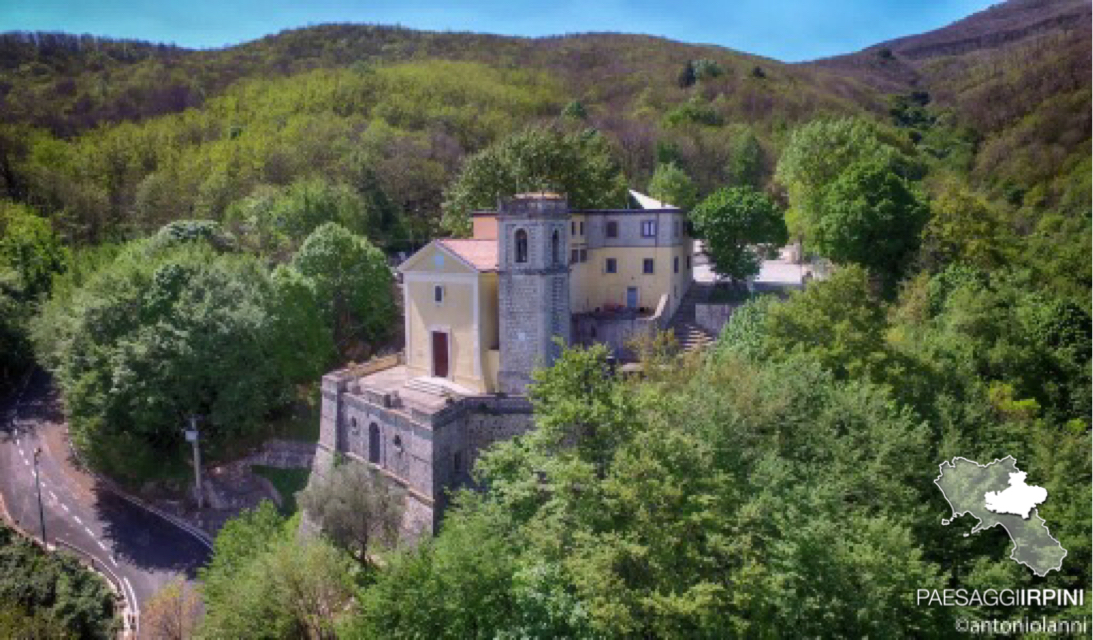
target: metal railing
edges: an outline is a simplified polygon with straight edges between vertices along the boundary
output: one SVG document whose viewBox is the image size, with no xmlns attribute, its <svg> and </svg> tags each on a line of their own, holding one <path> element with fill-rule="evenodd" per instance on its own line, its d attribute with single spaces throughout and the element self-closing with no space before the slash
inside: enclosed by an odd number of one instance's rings
<svg viewBox="0 0 1093 640">
<path fill-rule="evenodd" d="M 120 577 L 103 562 L 90 553 L 73 544 L 55 537 L 54 541 L 58 547 L 62 547 L 72 552 L 82 561 L 90 565 L 91 569 L 104 577 L 125 604 L 122 614 L 123 628 L 121 632 L 121 638 L 137 638 L 139 634 L 139 607 L 135 593 L 127 579 Z"/>
</svg>

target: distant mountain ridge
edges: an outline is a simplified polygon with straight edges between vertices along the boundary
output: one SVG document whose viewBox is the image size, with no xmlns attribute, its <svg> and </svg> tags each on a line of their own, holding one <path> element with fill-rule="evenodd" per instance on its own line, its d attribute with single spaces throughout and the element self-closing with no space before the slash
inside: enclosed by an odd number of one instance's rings
<svg viewBox="0 0 1093 640">
<path fill-rule="evenodd" d="M 894 133 L 913 146 L 935 125 L 933 155 L 964 155 L 954 168 L 993 197 L 1021 205 L 1027 192 L 1038 207 L 1052 207 L 1088 170 L 1090 151 L 1090 4 L 1082 0 L 1010 0 L 936 30 L 878 43 L 861 51 L 811 62 L 790 64 L 718 46 L 689 44 L 646 35 L 599 33 L 530 38 L 461 32 L 431 32 L 381 25 L 327 24 L 285 31 L 224 49 L 196 50 L 157 44 L 50 33 L 0 33 L 0 194 L 23 199 L 30 183 L 75 185 L 35 196 L 61 209 L 83 201 L 109 219 L 123 220 L 169 184 L 188 179 L 179 198 L 162 198 L 158 209 L 171 212 L 222 212 L 220 195 L 193 202 L 195 188 L 219 194 L 217 181 L 177 158 L 246 149 L 255 156 L 231 168 L 233 196 L 258 184 L 290 182 L 312 165 L 292 165 L 292 155 L 312 136 L 286 126 L 293 117 L 316 128 L 345 126 L 348 139 L 376 136 L 373 162 L 380 182 L 411 211 L 436 211 L 442 190 L 468 156 L 517 128 L 558 122 L 569 106 L 582 117 L 569 125 L 595 128 L 608 137 L 629 180 L 641 187 L 659 162 L 677 161 L 706 192 L 737 179 L 731 164 L 745 162 L 757 186 L 769 186 L 778 154 L 796 125 L 818 118 L 863 115 L 891 125 L 911 100 L 927 111 L 913 116 L 921 121 Z M 117 163 L 94 169 L 99 186 L 89 190 L 84 166 L 63 167 L 63 180 L 34 165 L 72 154 L 29 153 L 27 127 L 68 143 L 105 135 Z M 159 140 L 134 150 L 136 135 L 171 138 L 179 154 L 163 154 Z M 412 155 L 422 168 L 410 179 L 402 163 Z M 179 175 L 163 177 L 168 160 Z M 138 127 L 112 136 L 111 128 Z"/>
</svg>

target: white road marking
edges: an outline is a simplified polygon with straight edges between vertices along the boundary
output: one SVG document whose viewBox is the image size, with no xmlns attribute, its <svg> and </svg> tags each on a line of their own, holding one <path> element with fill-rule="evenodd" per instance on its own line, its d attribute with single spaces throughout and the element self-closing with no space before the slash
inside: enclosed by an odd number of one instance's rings
<svg viewBox="0 0 1093 640">
<path fill-rule="evenodd" d="M 69 507 L 65 504 L 64 503 L 60 503 L 60 505 L 62 508 L 66 513 L 70 512 L 70 511 Z"/>
<path fill-rule="evenodd" d="M 94 538 L 94 534 L 85 524 L 84 529 L 88 534 L 90 536 L 93 538 Z"/>
<path fill-rule="evenodd" d="M 110 554 L 109 559 L 112 564 L 116 567 L 118 567 L 118 564 L 113 554 Z"/>
<path fill-rule="evenodd" d="M 79 524 L 83 525 L 81 518 L 80 520 L 79 516 L 73 516 L 75 521 Z"/>
<path fill-rule="evenodd" d="M 23 458 L 24 465 L 29 466 L 30 466 L 29 463 L 26 459 L 27 458 Z"/>
<path fill-rule="evenodd" d="M 131 599 L 130 601 L 134 610 L 133 613 L 135 617 L 139 615 L 139 607 L 135 593 L 127 577 L 123 577 L 124 584 L 127 588 L 130 595 Z"/>
<path fill-rule="evenodd" d="M 105 551 L 107 551 L 107 548 L 104 543 L 100 540 L 96 540 L 97 544 Z"/>
<path fill-rule="evenodd" d="M 48 491 L 48 493 L 53 500 L 57 501 L 58 499 L 55 493 L 51 491 Z"/>
</svg>

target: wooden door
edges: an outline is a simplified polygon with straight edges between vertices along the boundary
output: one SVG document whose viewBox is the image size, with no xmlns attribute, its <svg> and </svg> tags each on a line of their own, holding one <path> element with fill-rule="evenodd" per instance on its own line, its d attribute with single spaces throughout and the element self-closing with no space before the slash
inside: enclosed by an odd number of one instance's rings
<svg viewBox="0 0 1093 640">
<path fill-rule="evenodd" d="M 448 333 L 435 330 L 432 334 L 432 347 L 433 369 L 432 376 L 437 377 L 446 378 L 449 373 L 448 342 Z"/>
</svg>

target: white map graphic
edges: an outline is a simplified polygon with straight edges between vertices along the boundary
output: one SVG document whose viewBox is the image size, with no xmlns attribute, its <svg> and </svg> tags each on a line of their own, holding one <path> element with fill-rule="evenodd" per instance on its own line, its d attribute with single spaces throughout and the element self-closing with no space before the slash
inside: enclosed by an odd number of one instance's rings
<svg viewBox="0 0 1093 640">
<path fill-rule="evenodd" d="M 1052 571 L 1058 571 L 1068 552 L 1051 534 L 1044 519 L 1038 514 L 1038 506 L 1048 498 L 1048 492 L 1042 487 L 1025 484 L 1027 474 L 1017 467 L 1016 459 L 1011 455 L 985 465 L 959 456 L 939 464 L 940 473 L 935 482 L 952 509 L 951 517 L 942 520 L 942 524 L 949 525 L 966 513 L 976 520 L 976 525 L 964 537 L 1000 525 L 1015 544 L 1009 557 L 1019 563 L 1027 566 L 1038 576 L 1043 576 Z"/>
<path fill-rule="evenodd" d="M 1026 485 L 1027 473 L 1023 472 L 1009 473 L 1009 487 L 1002 491 L 989 491 L 984 494 L 986 510 L 998 513 L 1019 515 L 1024 519 L 1028 519 L 1032 509 L 1046 500 L 1048 493 L 1043 487 Z"/>
</svg>

